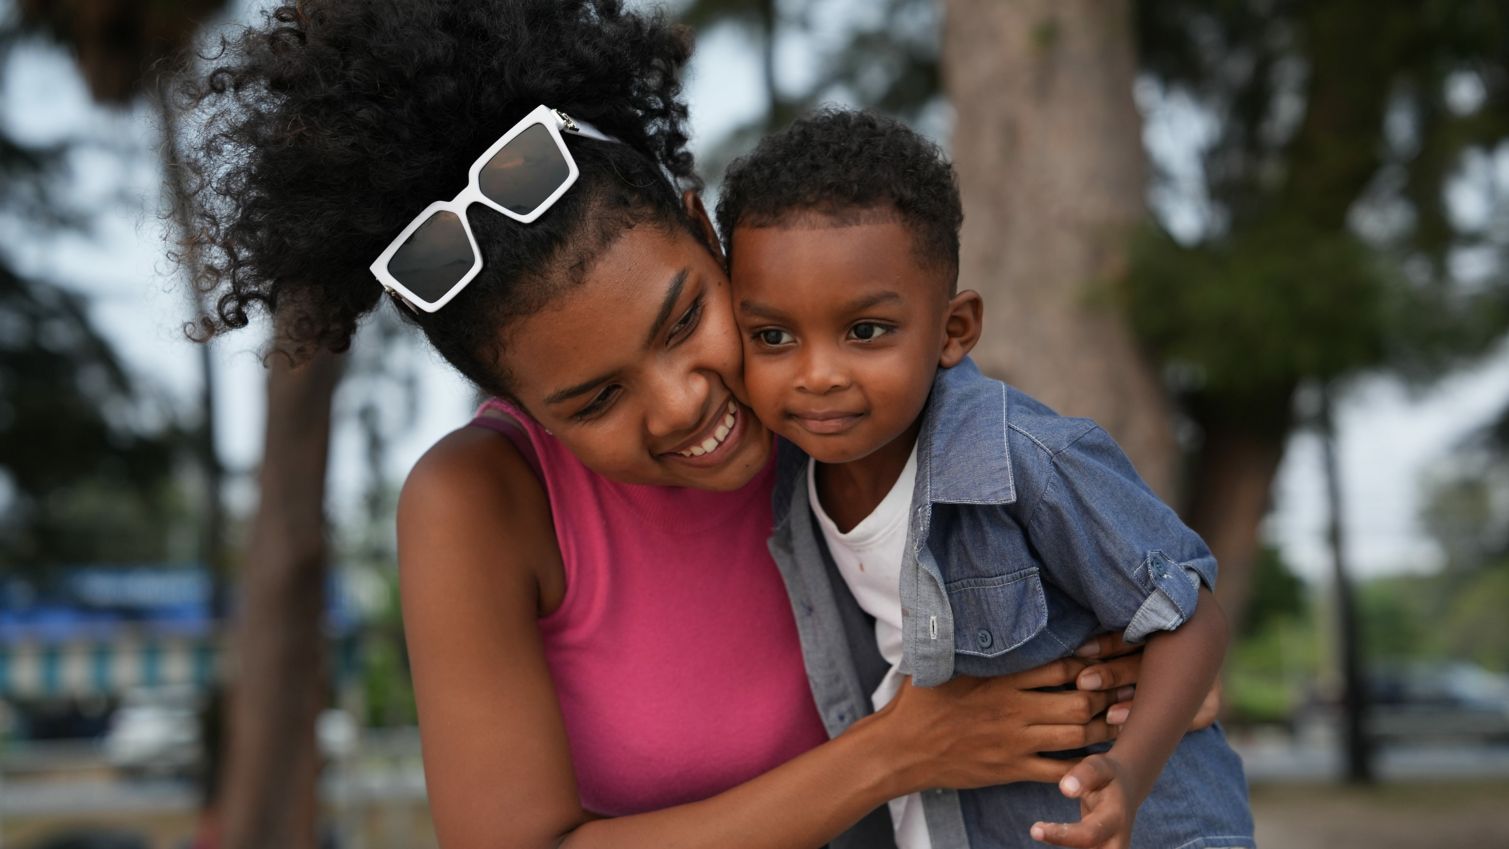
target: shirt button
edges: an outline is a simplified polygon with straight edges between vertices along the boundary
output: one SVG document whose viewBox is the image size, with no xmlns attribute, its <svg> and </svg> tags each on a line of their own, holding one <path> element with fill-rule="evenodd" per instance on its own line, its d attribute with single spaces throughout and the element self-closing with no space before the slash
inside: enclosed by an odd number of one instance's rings
<svg viewBox="0 0 1509 849">
<path fill-rule="evenodd" d="M 989 648 L 993 642 L 993 637 L 990 631 L 986 629 L 981 629 L 977 631 L 976 637 L 977 643 L 981 649 Z"/>
</svg>

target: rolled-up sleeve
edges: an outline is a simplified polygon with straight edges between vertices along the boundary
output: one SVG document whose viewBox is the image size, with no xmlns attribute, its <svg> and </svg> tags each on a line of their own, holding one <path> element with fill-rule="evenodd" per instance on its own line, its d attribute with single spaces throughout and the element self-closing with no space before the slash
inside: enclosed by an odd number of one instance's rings
<svg viewBox="0 0 1509 849">
<path fill-rule="evenodd" d="M 1178 629 L 1195 612 L 1200 586 L 1215 587 L 1216 563 L 1204 541 L 1146 486 L 1119 447 L 1105 431 L 1095 426 L 1059 451 L 1044 455 L 1044 487 L 1026 525 L 1031 542 L 1043 560 L 1048 579 L 1095 613 L 1104 628 L 1122 632 L 1127 642 L 1139 643 L 1155 631 Z"/>
</svg>

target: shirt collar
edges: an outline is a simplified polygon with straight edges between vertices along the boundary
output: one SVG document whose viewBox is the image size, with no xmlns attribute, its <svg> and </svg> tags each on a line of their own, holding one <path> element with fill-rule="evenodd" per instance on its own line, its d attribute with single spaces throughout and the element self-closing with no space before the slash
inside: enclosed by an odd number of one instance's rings
<svg viewBox="0 0 1509 849">
<path fill-rule="evenodd" d="M 1010 504 L 1017 499 L 1008 444 L 1007 385 L 985 378 L 969 357 L 952 368 L 938 370 L 925 412 L 919 438 L 919 477 L 925 481 L 927 500 L 932 503 L 980 504 Z"/>
</svg>

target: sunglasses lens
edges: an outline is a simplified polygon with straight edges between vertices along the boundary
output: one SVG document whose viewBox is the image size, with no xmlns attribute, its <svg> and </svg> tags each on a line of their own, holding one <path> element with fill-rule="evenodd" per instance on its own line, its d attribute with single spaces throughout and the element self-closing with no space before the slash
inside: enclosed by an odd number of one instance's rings
<svg viewBox="0 0 1509 849">
<path fill-rule="evenodd" d="M 563 153 L 545 126 L 535 123 L 512 139 L 489 160 L 481 171 L 478 182 L 482 194 L 499 205 L 520 215 L 527 215 L 535 210 L 558 188 L 565 182 L 569 174 L 568 165 Z"/>
<path fill-rule="evenodd" d="M 418 298 L 431 303 L 437 301 L 458 284 L 475 263 L 475 256 L 461 220 L 455 213 L 443 210 L 435 213 L 411 234 L 388 261 L 388 272 L 400 283 Z"/>
</svg>

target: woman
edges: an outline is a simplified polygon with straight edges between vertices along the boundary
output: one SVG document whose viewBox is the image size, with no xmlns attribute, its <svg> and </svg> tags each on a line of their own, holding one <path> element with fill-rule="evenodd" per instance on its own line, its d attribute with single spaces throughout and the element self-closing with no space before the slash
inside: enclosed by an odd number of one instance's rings
<svg viewBox="0 0 1509 849">
<path fill-rule="evenodd" d="M 201 244 L 212 250 L 218 330 L 244 326 L 254 308 L 274 313 L 285 350 L 344 349 L 359 319 L 387 295 L 461 374 L 502 400 L 428 451 L 407 480 L 397 514 L 403 606 L 418 699 L 430 804 L 442 846 L 820 846 L 890 798 L 923 789 L 1058 778 L 1066 764 L 1034 754 L 1106 739 L 1107 692 L 1029 692 L 1072 682 L 1081 665 L 1066 662 L 1011 678 L 904 690 L 891 706 L 829 742 L 808 691 L 791 612 L 768 554 L 771 437 L 739 400 L 740 353 L 721 259 L 688 152 L 679 74 L 691 51 L 686 32 L 655 17 L 625 13 L 617 0 L 335 0 L 285 5 L 226 45 L 198 98 L 207 134 L 195 162 L 203 172 Z M 1098 666 L 1107 689 L 1135 678 L 1134 657 Z"/>
</svg>

